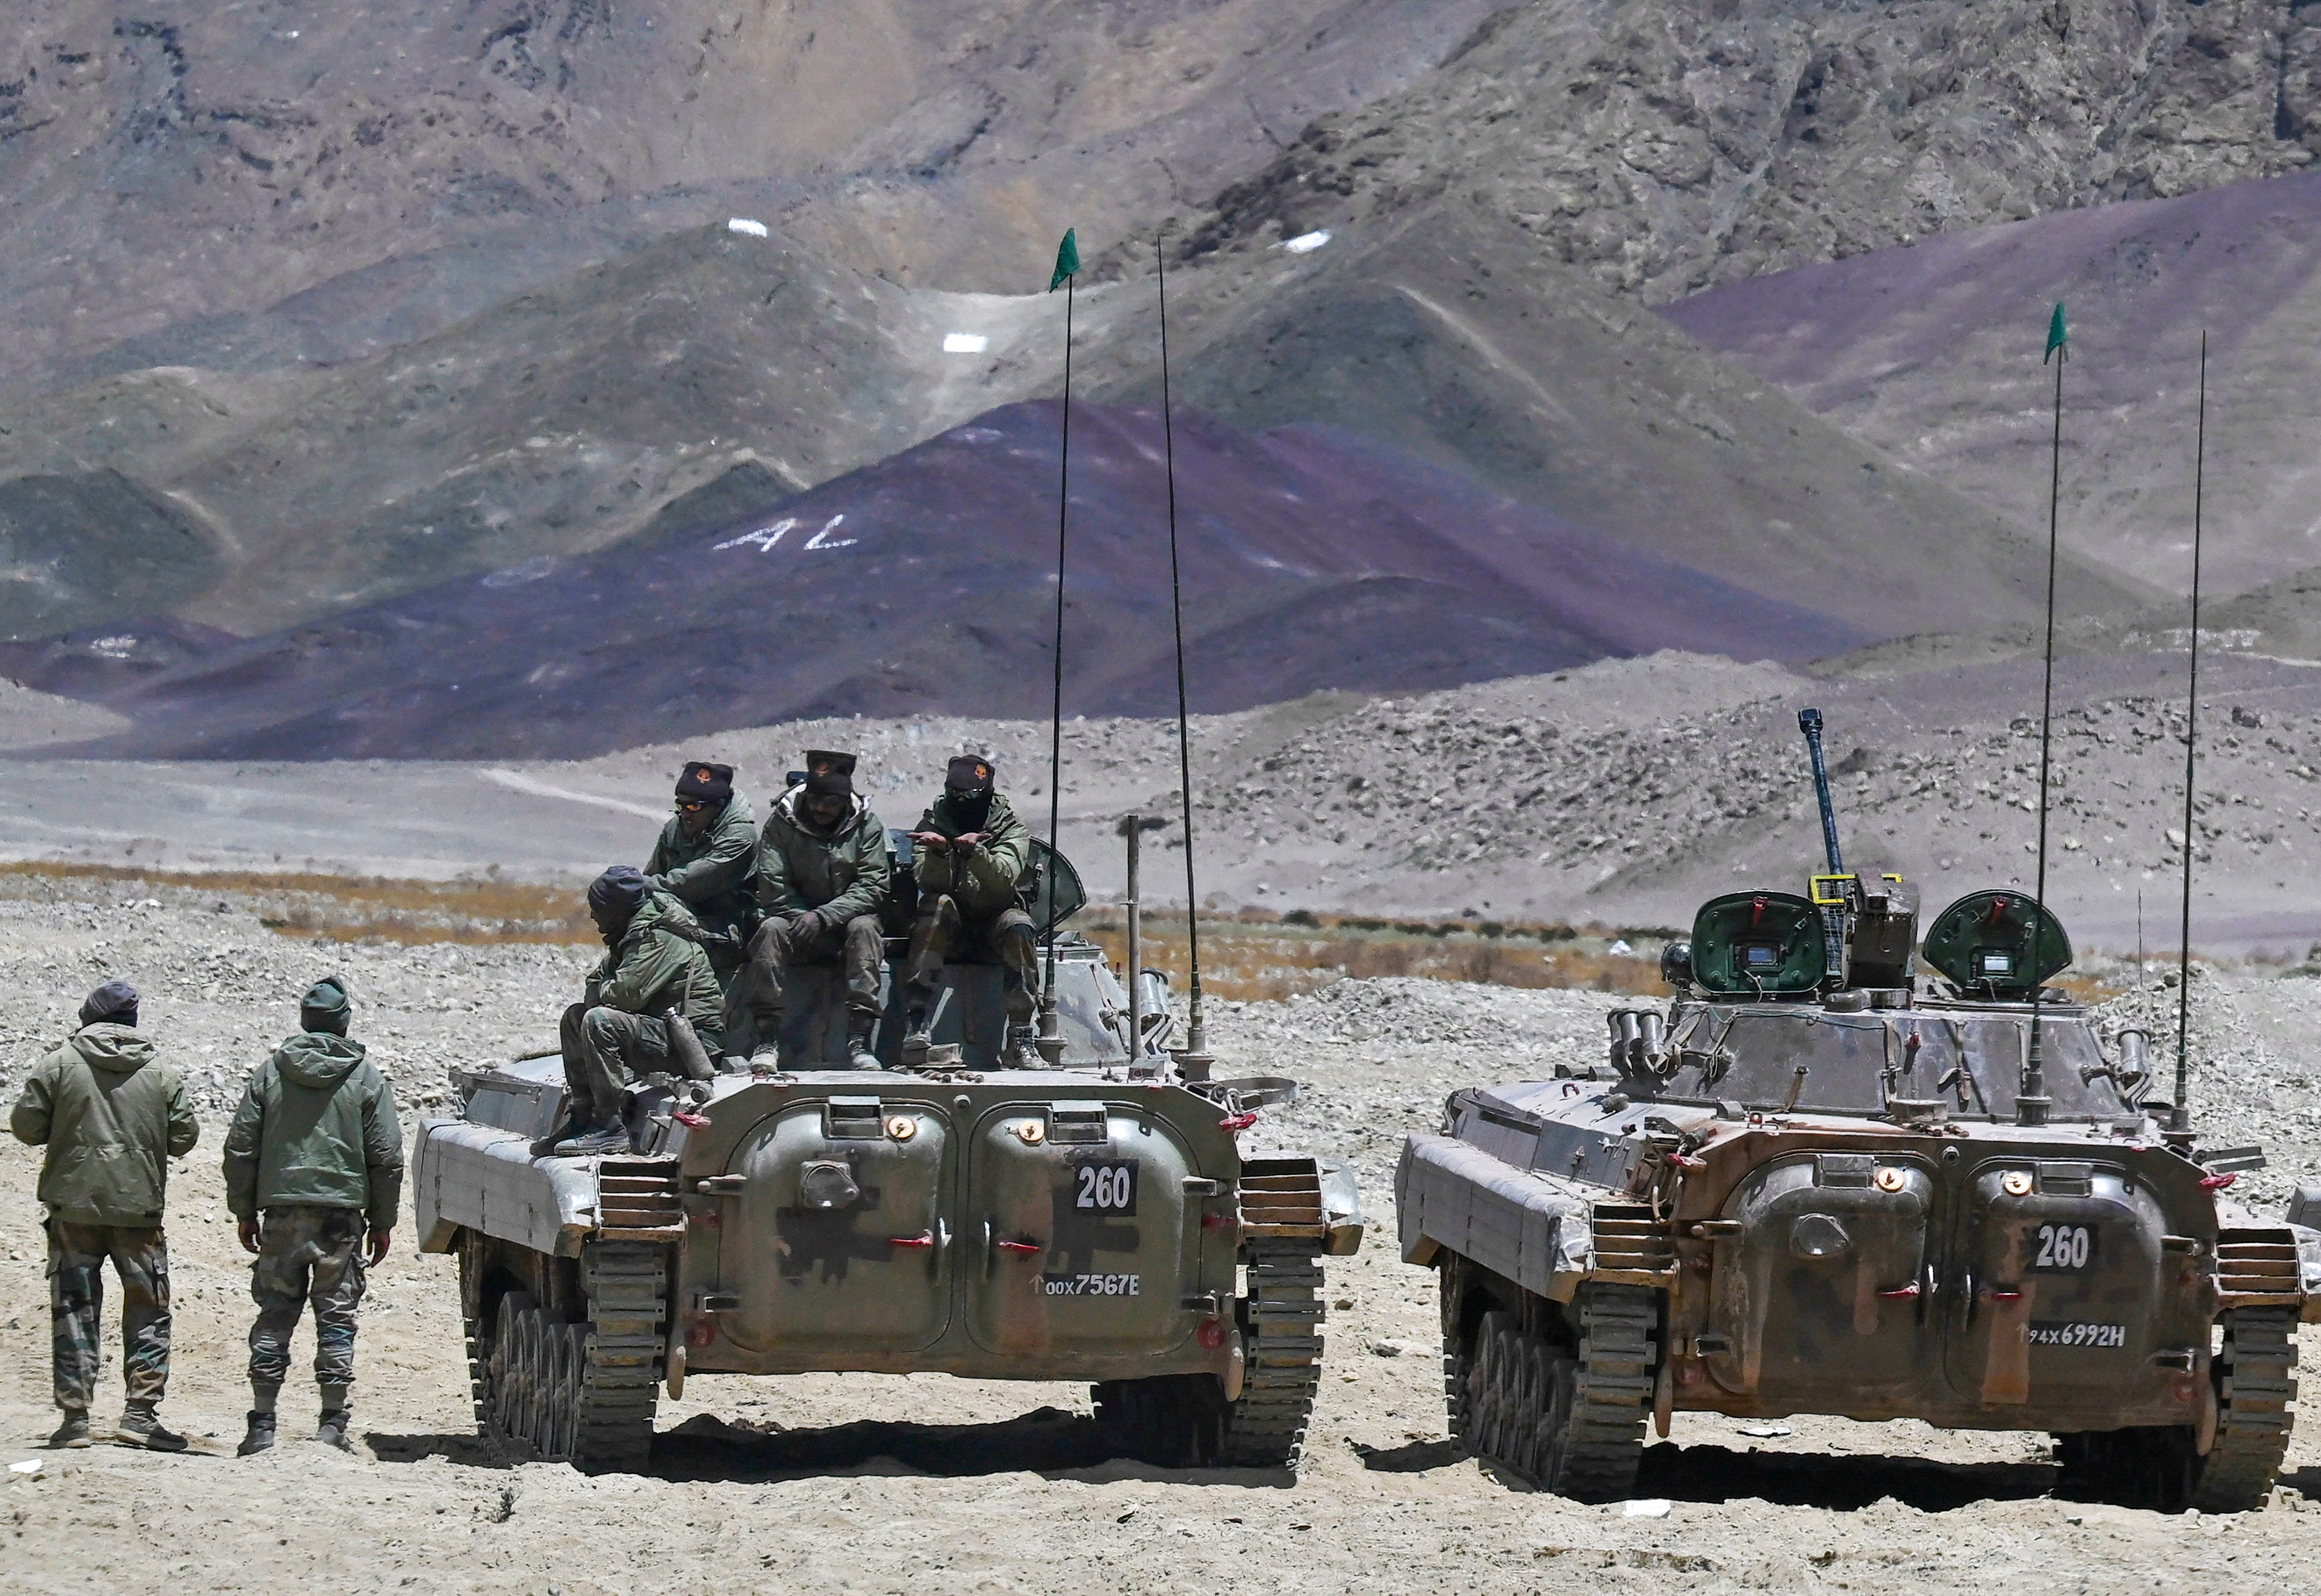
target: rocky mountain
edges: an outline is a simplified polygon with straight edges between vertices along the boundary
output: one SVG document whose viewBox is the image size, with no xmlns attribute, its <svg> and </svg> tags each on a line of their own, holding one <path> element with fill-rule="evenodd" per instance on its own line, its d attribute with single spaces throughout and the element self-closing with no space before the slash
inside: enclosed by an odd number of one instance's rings
<svg viewBox="0 0 2321 1596">
<path fill-rule="evenodd" d="M 29 685 L 79 694 L 135 719 L 101 750 L 143 757 L 269 758 L 571 757 L 798 715 L 959 714 L 1036 719 L 1050 701 L 1061 407 L 1051 403 L 1002 408 L 911 450 L 733 521 L 632 540 L 591 558 L 532 561 L 243 642 L 163 629 L 5 648 L 6 666 Z M 1323 689 L 1406 690 L 1534 673 L 1685 644 L 1743 658 L 1803 659 L 1855 646 L 1866 629 L 1650 553 L 1344 433 L 1292 427 L 1259 436 L 1186 412 L 1176 418 L 1181 545 L 1195 708 L 1229 712 Z M 1158 714 L 1174 706 L 1164 436 L 1156 413 L 1076 406 L 1067 568 L 1067 712 Z"/>
<path fill-rule="evenodd" d="M 1188 249 L 1200 250 L 1316 230 L 1368 226 L 1441 198 L 1516 222 L 1549 253 L 1651 300 L 1949 231 L 2116 201 L 2174 195 L 2303 168 L 2321 147 L 2321 25 L 2288 0 L 2170 0 L 2108 8 L 2059 0 L 1907 0 L 1866 7 L 1834 0 L 1543 0 L 1505 7 L 1440 70 L 1409 90 L 1323 118 L 1266 169 L 1224 190 Z"/>
<path fill-rule="evenodd" d="M 34 639 L 152 613 L 257 635 L 453 581 L 657 539 L 697 518 L 687 494 L 809 490 L 1004 404 L 1053 394 L 1062 351 L 1054 304 L 1038 294 L 1057 232 L 1076 222 L 1091 259 L 1080 300 L 1084 393 L 1133 406 L 1159 401 L 1146 238 L 1176 218 L 1179 400 L 1233 424 L 1335 426 L 1645 551 L 1827 614 L 1873 638 L 2020 619 L 2040 579 L 2013 465 L 1961 467 L 1860 406 L 1829 411 L 1859 441 L 1637 311 L 1689 289 L 1984 222 L 2292 170 L 2310 158 L 2307 24 L 2286 5 L 2162 0 L 2134 13 L 1913 0 L 1885 5 L 1457 0 L 944 0 L 617 7 L 598 0 L 487 0 L 421 16 L 386 4 L 157 5 L 132 18 L 94 0 L 24 0 L 0 67 L 0 633 Z M 2124 555 L 2101 487 L 2070 532 L 2075 609 L 2137 612 L 2169 562 Z M 2039 429 L 2003 388 L 1971 421 L 1981 458 L 2017 461 Z M 2298 381 L 2297 344 L 2276 340 L 2275 386 Z M 2230 566 L 2252 579 L 2313 562 L 2304 556 Z M 1774 372 L 1762 338 L 1718 345 Z"/>
<path fill-rule="evenodd" d="M 2049 485 L 2049 434 L 2029 422 L 2052 405 L 2053 368 L 2038 365 L 2051 304 L 2065 301 L 2073 333 L 2065 378 L 2062 526 L 2070 544 L 2144 580 L 2180 593 L 2188 586 L 2201 338 L 2209 348 L 2203 560 L 2212 594 L 2267 583 L 2321 562 L 2321 531 L 2312 504 L 2320 406 L 2310 374 L 2321 331 L 2321 173 L 2238 185 L 2162 201 L 2098 206 L 1935 238 L 1716 288 L 1662 307 L 1663 315 L 1825 417 L 2021 525 L 2043 522 Z"/>
<path fill-rule="evenodd" d="M 719 0 L 484 0 L 423 9 L 378 0 L 274 0 L 250 6 L 163 0 L 125 12 L 109 0 L 17 0 L 0 46 L 0 369 L 13 383 L 53 385 L 159 364 L 231 369 L 353 358 L 425 335 L 546 278 L 741 209 L 809 231 L 833 252 L 921 284 L 990 289 L 1009 284 L 1070 220 L 1104 237 L 1262 164 L 1313 118 L 1415 82 L 1489 14 L 1488 0 L 1116 0 L 1099 7 L 1023 0 L 796 0 L 775 6 Z"/>
</svg>

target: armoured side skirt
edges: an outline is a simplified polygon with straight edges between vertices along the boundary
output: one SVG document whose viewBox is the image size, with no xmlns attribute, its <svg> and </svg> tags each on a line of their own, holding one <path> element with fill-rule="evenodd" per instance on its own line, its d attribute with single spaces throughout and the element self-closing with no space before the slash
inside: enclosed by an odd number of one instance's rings
<svg viewBox="0 0 2321 1596">
<path fill-rule="evenodd" d="M 458 1120 L 434 1119 L 420 1123 L 411 1165 L 415 1230 L 421 1252 L 450 1251 L 463 1227 L 551 1256 L 576 1257 L 598 1222 L 595 1164 L 589 1160 L 534 1160 L 527 1136 Z"/>
<path fill-rule="evenodd" d="M 1402 1255 L 1406 1262 L 1424 1265 L 1440 1247 L 1457 1253 L 1542 1296 L 1568 1302 L 1596 1264 L 1589 1207 L 1582 1199 L 1556 1190 L 1543 1176 L 1525 1174 L 1458 1139 L 1439 1136 L 1415 1136 L 1407 1139 L 1396 1178 Z"/>
</svg>

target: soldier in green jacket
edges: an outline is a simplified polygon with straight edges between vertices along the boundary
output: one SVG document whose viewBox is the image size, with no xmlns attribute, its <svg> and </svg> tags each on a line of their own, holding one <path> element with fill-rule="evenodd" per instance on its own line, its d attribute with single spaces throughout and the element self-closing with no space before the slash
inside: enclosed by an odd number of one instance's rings
<svg viewBox="0 0 2321 1596">
<path fill-rule="evenodd" d="M 182 1156 L 196 1143 L 199 1129 L 177 1069 L 158 1060 L 153 1044 L 137 1032 L 139 995 L 129 984 L 115 979 L 96 988 L 79 1010 L 80 1029 L 48 1055 L 27 1080 L 11 1117 L 12 1132 L 23 1142 L 45 1148 L 37 1196 L 46 1205 L 52 1330 L 54 1399 L 65 1418 L 49 1443 L 57 1447 L 86 1447 L 92 1441 L 87 1412 L 102 1359 L 103 1266 L 109 1257 L 122 1284 L 125 1409 L 115 1438 L 124 1445 L 181 1452 L 187 1443 L 157 1419 L 168 1375 L 171 1328 L 168 1262 L 163 1225 L 168 1158 Z"/>
<path fill-rule="evenodd" d="M 949 761 L 944 793 L 926 811 L 913 838 L 918 902 L 906 978 L 909 993 L 903 1056 L 907 1064 L 924 1057 L 928 1045 L 927 1020 L 946 960 L 955 957 L 1001 964 L 1008 1034 L 1001 1062 L 1016 1067 L 1036 1067 L 1042 1062 L 1033 1045 L 1037 986 L 1036 924 L 1024 908 L 1032 838 L 1005 797 L 996 794 L 992 764 L 981 756 L 964 755 Z"/>
<path fill-rule="evenodd" d="M 539 1150 L 558 1156 L 589 1156 L 630 1150 L 631 1138 L 623 1116 L 624 1087 L 640 1075 L 681 1069 L 683 1056 L 671 1034 L 669 1015 L 685 1020 L 712 1056 L 720 1049 L 723 1001 L 715 973 L 702 945 L 705 933 L 685 904 L 671 894 L 652 890 L 633 866 L 615 866 L 605 870 L 588 888 L 588 910 L 609 951 L 586 981 L 583 1001 L 568 1007 L 561 1020 L 560 1042 L 570 1107 L 570 1122 Z"/>
<path fill-rule="evenodd" d="M 728 991 L 743 965 L 750 939 L 759 919 L 752 882 L 758 857 L 758 831 L 749 800 L 733 790 L 731 766 L 696 760 L 687 762 L 676 784 L 676 814 L 662 829 L 644 871 L 648 885 L 684 901 L 710 939 L 704 943 L 723 987 Z"/>
<path fill-rule="evenodd" d="M 776 1063 L 786 1002 L 784 982 L 789 964 L 842 959 L 846 977 L 850 1058 L 855 1068 L 878 1068 L 871 1043 L 881 1011 L 880 970 L 884 949 L 878 914 L 891 886 L 892 864 L 886 828 L 851 785 L 856 757 L 827 750 L 808 750 L 806 779 L 773 804 L 760 838 L 757 900 L 767 918 L 751 942 L 749 969 L 736 988 L 736 1020 L 747 1017 L 753 1036 L 752 1062 Z"/>
<path fill-rule="evenodd" d="M 309 1302 L 316 1325 L 315 1375 L 320 1390 L 319 1441 L 350 1452 L 348 1434 L 357 1311 L 366 1288 L 365 1269 L 381 1263 L 389 1248 L 405 1172 L 400 1129 L 389 1084 L 348 1033 L 351 1007 L 344 984 L 333 976 L 312 984 L 300 1004 L 301 1033 L 287 1039 L 252 1074 L 226 1138 L 223 1158 L 226 1200 L 244 1250 L 255 1255 L 251 1292 L 259 1311 L 250 1335 L 252 1405 L 240 1454 L 249 1455 L 275 1445 L 277 1397 L 287 1373 L 290 1340 Z"/>
</svg>

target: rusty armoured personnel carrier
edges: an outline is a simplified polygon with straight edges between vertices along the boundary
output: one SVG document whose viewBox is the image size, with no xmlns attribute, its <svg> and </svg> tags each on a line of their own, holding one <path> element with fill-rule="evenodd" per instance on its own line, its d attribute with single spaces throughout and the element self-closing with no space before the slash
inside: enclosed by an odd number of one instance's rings
<svg viewBox="0 0 2321 1596">
<path fill-rule="evenodd" d="M 1606 1501 L 1632 1490 L 1649 1427 L 1663 1437 L 1677 1410 L 1766 1419 L 1803 1413 L 2053 1434 L 2066 1493 L 2214 1511 L 2259 1507 L 2272 1488 L 2289 1437 L 2298 1322 L 2321 1312 L 2321 1231 L 2258 1217 L 2230 1200 L 2235 1172 L 2262 1161 L 2254 1148 L 2212 1150 L 2154 1119 L 2142 1032 L 2104 1038 L 2089 1009 L 2044 985 L 2072 959 L 2062 925 L 2015 890 L 1971 892 L 1934 916 L 1919 943 L 1914 893 L 1898 876 L 1846 875 L 1834 858 L 1807 896 L 1764 889 L 1713 899 L 1662 963 L 1673 1002 L 1613 1013 L 1606 1062 L 1563 1078 L 1462 1089 L 1450 1098 L 1442 1133 L 1410 1138 L 1397 1178 L 1403 1257 L 1438 1272 L 1450 1423 L 1471 1449 L 1562 1495 Z"/>
<path fill-rule="evenodd" d="M 834 972 L 802 966 L 779 1067 L 645 1080 L 628 1097 L 633 1152 L 603 1158 L 538 1157 L 532 1145 L 564 1118 L 562 1066 L 553 1056 L 458 1074 L 459 1111 L 419 1129 L 413 1181 L 421 1250 L 457 1256 L 477 1421 L 486 1434 L 591 1468 L 639 1466 L 649 1457 L 658 1394 L 703 1374 L 936 1371 L 976 1378 L 1090 1381 L 1101 1431 L 1118 1451 L 1167 1465 L 1295 1466 L 1319 1374 L 1322 1257 L 1355 1251 L 1363 1228 L 1356 1189 L 1344 1165 L 1303 1154 L 1248 1150 L 1261 1108 L 1295 1091 L 1286 1081 L 1214 1079 L 1206 1057 L 1165 1049 L 1166 992 L 1158 972 L 1143 972 L 1134 1002 L 1093 941 L 1060 936 L 1043 1069 L 997 1067 L 1004 1026 L 998 967 L 952 964 L 924 1066 L 901 1067 L 899 999 L 879 1029 L 880 1071 L 847 1069 Z M 1043 856 L 1065 920 L 1078 888 L 1060 856 Z"/>
</svg>

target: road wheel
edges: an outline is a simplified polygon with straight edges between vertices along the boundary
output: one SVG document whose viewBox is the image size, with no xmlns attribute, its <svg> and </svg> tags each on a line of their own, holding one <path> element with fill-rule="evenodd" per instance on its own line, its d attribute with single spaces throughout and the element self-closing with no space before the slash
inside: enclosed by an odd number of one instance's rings
<svg viewBox="0 0 2321 1596">
<path fill-rule="evenodd" d="M 529 1292 L 511 1292 L 500 1299 L 494 1321 L 493 1350 L 485 1368 L 486 1434 L 504 1448 L 530 1445 L 532 1328 L 538 1318 L 537 1301 Z"/>
</svg>

